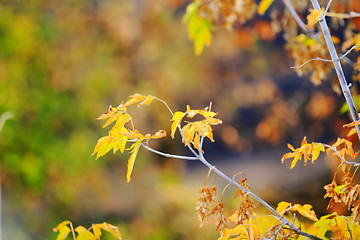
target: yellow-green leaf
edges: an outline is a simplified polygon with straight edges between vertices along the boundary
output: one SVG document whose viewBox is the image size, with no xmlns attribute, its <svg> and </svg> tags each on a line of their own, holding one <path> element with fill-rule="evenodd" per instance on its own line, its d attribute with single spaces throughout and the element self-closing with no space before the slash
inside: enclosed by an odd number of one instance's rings
<svg viewBox="0 0 360 240">
<path fill-rule="evenodd" d="M 93 230 L 95 237 L 99 238 L 101 235 L 101 231 L 100 229 L 104 230 L 110 233 L 115 237 L 122 240 L 121 235 L 117 227 L 105 222 L 104 223 L 98 224 L 93 224 Z"/>
<path fill-rule="evenodd" d="M 208 46 L 211 44 L 211 24 L 209 20 L 202 18 L 198 16 L 198 9 L 200 5 L 200 1 L 196 1 L 193 3 L 188 5 L 186 12 L 184 16 L 183 20 L 187 22 L 188 26 L 188 33 L 189 39 L 193 41 L 194 43 L 195 52 L 196 56 L 201 54 L 203 50 L 205 45 Z"/>
<path fill-rule="evenodd" d="M 338 185 L 340 186 L 336 186 L 334 189 L 335 192 L 339 194 L 340 194 L 344 193 L 346 189 L 346 185 Z"/>
<path fill-rule="evenodd" d="M 62 240 L 66 239 L 69 234 L 71 231 L 71 230 L 67 225 L 71 224 L 70 223 L 70 221 L 63 221 L 54 228 L 53 229 L 54 232 L 59 232 L 58 236 L 57 236 L 56 240 Z"/>
<path fill-rule="evenodd" d="M 258 7 L 258 13 L 259 15 L 263 15 L 271 5 L 274 1 L 275 0 L 261 0 Z"/>
<path fill-rule="evenodd" d="M 172 122 L 171 129 L 171 137 L 174 138 L 176 130 L 179 124 L 185 115 L 187 113 L 181 112 L 175 112 L 175 113 L 172 118 L 173 124 Z"/>
<path fill-rule="evenodd" d="M 131 149 L 131 155 L 129 159 L 128 159 L 127 176 L 126 174 L 127 180 L 127 182 L 130 182 L 134 164 L 140 147 L 142 142 L 143 139 L 144 141 L 144 137 L 143 137 L 139 139 L 134 143 L 133 143 L 129 149 L 130 151 Z"/>
</svg>

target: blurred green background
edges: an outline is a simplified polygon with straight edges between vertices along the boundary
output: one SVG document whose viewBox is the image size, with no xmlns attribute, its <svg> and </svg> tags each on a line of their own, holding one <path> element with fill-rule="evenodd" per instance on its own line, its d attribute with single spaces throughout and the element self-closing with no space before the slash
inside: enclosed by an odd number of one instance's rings
<svg viewBox="0 0 360 240">
<path fill-rule="evenodd" d="M 211 224 L 199 229 L 195 210 L 198 188 L 203 185 L 207 170 L 203 169 L 200 175 L 190 173 L 199 181 L 189 182 L 189 168 L 200 168 L 197 164 L 189 166 L 179 160 L 167 160 L 142 150 L 137 160 L 131 183 L 125 184 L 125 176 L 127 155 L 108 155 L 96 161 L 91 154 L 98 138 L 107 134 L 108 129 L 101 129 L 102 123 L 95 120 L 111 105 L 116 106 L 136 92 L 154 95 L 166 101 L 175 110 L 184 110 L 188 103 L 194 108 L 203 108 L 211 102 L 225 124 L 215 129 L 216 143 L 206 151 L 214 160 L 272 149 L 283 149 L 287 141 L 297 145 L 305 134 L 312 140 L 332 140 L 333 133 L 342 134 L 341 126 L 347 120 L 339 121 L 334 120 L 342 99 L 331 91 L 330 82 L 316 88 L 305 78 L 300 80 L 290 68 L 291 62 L 283 48 L 283 41 L 273 33 L 268 19 L 258 19 L 233 32 L 217 29 L 211 48 L 206 48 L 202 56 L 196 57 L 191 43 L 187 37 L 186 26 L 182 21 L 187 1 L 177 0 L 162 1 L 90 0 L 5 0 L 0 2 L 0 115 L 10 111 L 13 117 L 6 122 L 0 133 L 0 153 L 2 200 L 2 239 L 56 239 L 51 229 L 66 218 L 75 224 L 87 226 L 104 221 L 119 226 L 125 240 L 142 239 L 215 239 L 217 234 Z M 160 103 L 133 111 L 137 128 L 149 132 L 164 128 L 169 132 L 170 116 Z M 159 150 L 179 154 L 184 153 L 180 141 L 170 144 L 169 139 L 151 144 Z M 283 153 L 275 151 L 272 159 L 280 159 Z"/>
</svg>

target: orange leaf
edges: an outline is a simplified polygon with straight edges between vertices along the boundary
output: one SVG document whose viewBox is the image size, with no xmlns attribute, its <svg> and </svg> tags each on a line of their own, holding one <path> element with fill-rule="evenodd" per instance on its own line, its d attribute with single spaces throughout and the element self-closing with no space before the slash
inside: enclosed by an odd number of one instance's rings
<svg viewBox="0 0 360 240">
<path fill-rule="evenodd" d="M 297 211 L 303 216 L 309 219 L 314 221 L 318 221 L 318 220 L 314 211 L 315 210 L 312 210 L 313 207 L 309 204 L 307 204 L 303 205 L 303 206 L 299 204 L 295 204 L 292 208 L 291 210 L 293 211 Z"/>
<path fill-rule="evenodd" d="M 316 23 L 317 23 L 319 19 L 323 14 L 324 11 L 319 9 L 314 9 L 310 11 L 312 12 L 307 16 L 308 25 L 307 23 L 307 28 L 312 29 Z"/>
<path fill-rule="evenodd" d="M 314 162 L 319 156 L 320 152 L 325 152 L 325 147 L 320 143 L 314 143 L 314 146 L 312 150 L 312 157 L 311 161 Z"/>
<path fill-rule="evenodd" d="M 359 120 L 352 122 L 348 124 L 343 125 L 343 127 L 352 127 L 360 125 L 360 120 Z"/>
</svg>

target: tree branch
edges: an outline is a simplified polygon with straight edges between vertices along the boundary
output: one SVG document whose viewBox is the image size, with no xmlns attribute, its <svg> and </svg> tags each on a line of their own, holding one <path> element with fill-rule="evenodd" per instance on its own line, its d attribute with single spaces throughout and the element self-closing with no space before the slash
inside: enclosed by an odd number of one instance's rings
<svg viewBox="0 0 360 240">
<path fill-rule="evenodd" d="M 335 60 L 339 59 L 333 42 L 325 18 L 323 18 L 319 23 L 329 52 L 339 81 L 341 88 L 342 91 L 346 101 L 349 107 L 349 109 L 352 119 L 354 122 L 358 120 L 359 120 L 359 118 L 357 110 L 355 105 L 348 85 L 345 76 L 340 62 Z M 311 0 L 314 9 L 321 10 L 320 6 L 317 0 Z M 356 125 L 356 130 L 359 138 L 360 140 L 360 127 Z"/>
</svg>

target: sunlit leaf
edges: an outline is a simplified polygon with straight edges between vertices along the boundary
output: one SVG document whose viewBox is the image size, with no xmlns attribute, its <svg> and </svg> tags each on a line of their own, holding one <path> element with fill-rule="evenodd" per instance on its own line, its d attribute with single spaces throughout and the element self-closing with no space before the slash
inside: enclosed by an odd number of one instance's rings
<svg viewBox="0 0 360 240">
<path fill-rule="evenodd" d="M 109 107 L 109 111 L 103 114 L 99 117 L 96 119 L 101 120 L 106 119 L 112 116 L 117 110 L 117 109 L 110 106 Z"/>
<path fill-rule="evenodd" d="M 331 228 L 330 223 L 331 223 L 331 219 L 332 217 L 337 215 L 337 213 L 335 211 L 334 213 L 327 215 L 321 217 L 318 221 L 314 223 L 314 227 L 317 228 L 316 232 L 316 236 L 322 238 L 324 237 L 327 231 Z"/>
<path fill-rule="evenodd" d="M 117 112 L 110 117 L 108 119 L 104 125 L 101 127 L 105 128 L 106 127 L 115 121 L 119 119 L 118 118 L 124 113 L 122 112 Z"/>
<path fill-rule="evenodd" d="M 101 229 L 106 231 L 110 233 L 115 237 L 119 239 L 122 239 L 118 228 L 117 227 L 105 222 L 104 223 L 98 224 L 93 224 L 93 231 L 96 238 L 98 238 L 102 235 L 101 230 Z"/>
<path fill-rule="evenodd" d="M 113 145 L 111 145 L 112 139 L 110 136 L 106 136 L 99 139 L 96 146 L 95 147 L 94 152 L 91 154 L 93 155 L 97 153 L 96 158 L 97 159 L 102 156 L 103 156 L 113 148 Z"/>
<path fill-rule="evenodd" d="M 140 137 L 135 143 L 133 143 L 129 149 L 131 151 L 131 155 L 129 159 L 128 159 L 127 176 L 126 174 L 127 180 L 127 182 L 130 182 L 134 164 L 140 147 L 142 142 L 143 139 L 144 141 L 144 137 Z"/>
<path fill-rule="evenodd" d="M 175 112 L 172 118 L 173 124 L 172 122 L 171 129 L 171 137 L 174 138 L 176 130 L 179 124 L 185 115 L 187 113 L 181 112 Z"/>
<path fill-rule="evenodd" d="M 184 136 L 185 142 L 184 140 L 185 145 L 189 145 L 193 140 L 195 136 L 196 130 L 196 129 L 193 125 L 189 123 L 190 124 L 185 125 L 182 129 L 183 133 L 183 138 Z"/>
<path fill-rule="evenodd" d="M 157 139 L 162 138 L 166 136 L 166 131 L 164 130 L 159 130 L 159 131 L 152 135 L 151 136 L 150 138 L 153 139 Z"/>
<path fill-rule="evenodd" d="M 116 123 L 109 132 L 109 135 L 113 137 L 116 137 L 121 133 L 124 128 L 125 124 L 131 120 L 132 119 L 130 115 L 128 113 L 124 113 L 117 117 Z"/>
<path fill-rule="evenodd" d="M 146 105 L 150 105 L 155 98 L 154 96 L 149 95 L 144 99 L 146 100 L 143 100 L 140 104 L 139 102 L 138 106 Z"/>
<path fill-rule="evenodd" d="M 147 97 L 141 94 L 137 93 L 129 97 L 130 99 L 125 103 L 120 106 L 125 107 L 126 107 L 131 105 L 142 101 L 146 99 Z"/>
<path fill-rule="evenodd" d="M 291 205 L 290 203 L 283 201 L 279 203 L 278 204 L 278 205 L 276 209 L 277 212 L 282 215 L 286 212 L 284 211 L 287 210 Z"/>
<path fill-rule="evenodd" d="M 70 227 L 67 226 L 70 224 L 70 221 L 63 221 L 54 228 L 53 229 L 54 232 L 59 232 L 58 236 L 57 236 L 56 240 L 62 240 L 66 239 L 69 234 L 71 231 Z"/>
<path fill-rule="evenodd" d="M 307 19 L 308 23 L 307 24 L 307 28 L 312 29 L 316 23 L 317 23 L 319 19 L 323 14 L 324 11 L 319 9 L 313 9 L 309 15 L 307 15 Z"/>
<path fill-rule="evenodd" d="M 315 210 L 312 210 L 313 207 L 309 204 L 299 205 L 301 204 L 296 204 L 292 207 L 292 211 L 297 211 L 303 216 L 309 219 L 314 221 L 318 221 L 318 220 L 314 211 Z"/>
<path fill-rule="evenodd" d="M 314 162 L 319 156 L 320 152 L 325 152 L 325 147 L 320 143 L 313 143 L 314 146 L 312 150 L 312 157 L 311 161 Z"/>
<path fill-rule="evenodd" d="M 263 15 L 266 11 L 271 5 L 274 1 L 275 0 L 261 0 L 258 7 L 258 13 L 259 15 Z"/>
<path fill-rule="evenodd" d="M 123 153 L 126 147 L 126 142 L 127 144 L 128 137 L 125 135 L 124 134 L 128 133 L 128 130 L 124 127 L 121 129 L 120 130 L 122 134 L 117 134 L 119 135 L 115 138 L 114 139 L 113 153 L 115 154 L 119 149 L 121 153 Z"/>
</svg>

